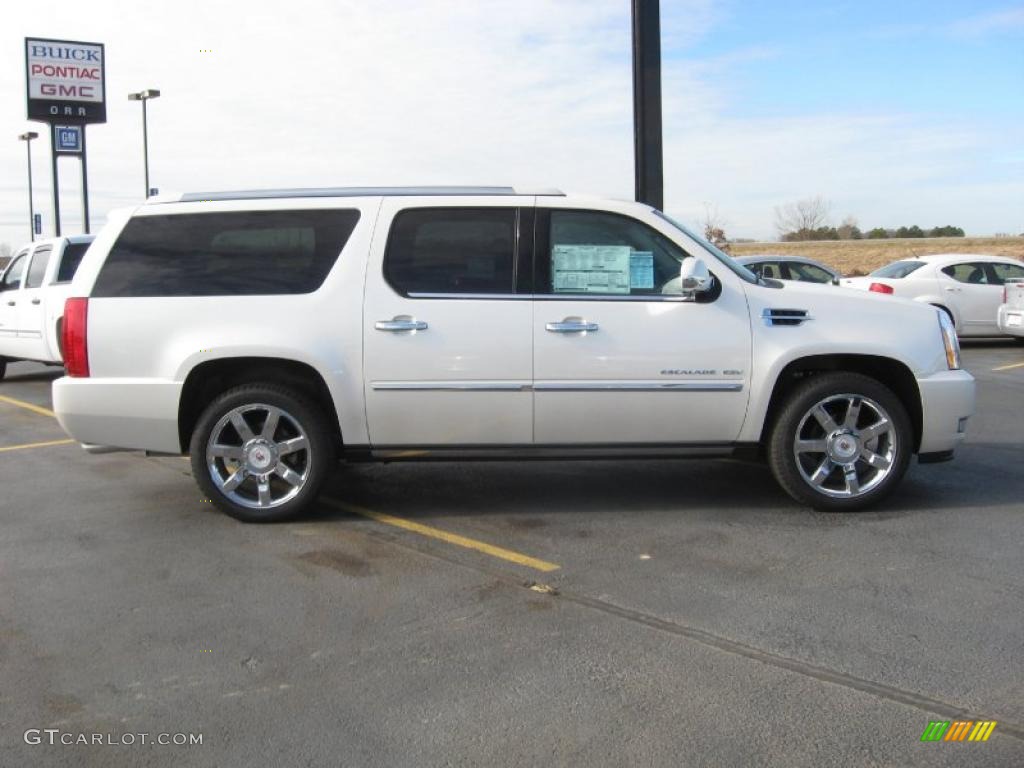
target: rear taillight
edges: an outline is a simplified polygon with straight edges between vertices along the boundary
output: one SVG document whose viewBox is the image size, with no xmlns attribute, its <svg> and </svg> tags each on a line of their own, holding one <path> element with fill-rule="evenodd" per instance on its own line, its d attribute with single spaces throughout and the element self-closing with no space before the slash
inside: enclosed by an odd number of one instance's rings
<svg viewBox="0 0 1024 768">
<path fill-rule="evenodd" d="M 869 288 L 870 291 L 890 295 L 894 293 L 894 289 L 890 286 L 882 283 L 872 282 Z"/>
<path fill-rule="evenodd" d="M 88 298 L 76 297 L 67 299 L 65 304 L 62 335 L 64 362 L 67 375 L 74 377 L 86 377 L 90 376 L 89 367 L 87 338 Z"/>
</svg>

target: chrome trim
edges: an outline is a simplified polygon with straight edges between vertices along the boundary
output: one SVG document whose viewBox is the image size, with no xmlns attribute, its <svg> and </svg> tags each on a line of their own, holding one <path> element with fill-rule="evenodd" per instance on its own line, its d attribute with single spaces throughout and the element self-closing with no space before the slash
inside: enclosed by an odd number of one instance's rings
<svg viewBox="0 0 1024 768">
<path fill-rule="evenodd" d="M 461 299 L 484 300 L 530 300 L 534 297 L 529 294 L 498 294 L 462 293 L 439 293 L 411 292 L 406 294 L 406 298 L 417 299 L 425 298 L 430 299 Z"/>
<path fill-rule="evenodd" d="M 693 303 L 685 297 L 680 295 L 602 295 L 580 294 L 514 294 L 502 293 L 490 294 L 468 293 L 440 293 L 410 292 L 404 296 L 410 299 L 453 299 L 476 300 L 519 300 L 542 301 L 605 301 L 618 302 L 622 301 L 641 302 L 660 302 Z"/>
<path fill-rule="evenodd" d="M 376 391 L 527 391 L 531 391 L 531 385 L 527 383 L 490 381 L 468 382 L 400 382 L 383 381 L 381 382 L 371 382 L 371 388 Z"/>
<path fill-rule="evenodd" d="M 686 297 L 676 294 L 663 295 L 659 294 L 643 295 L 583 294 L 561 294 L 535 294 L 531 298 L 540 301 L 608 301 L 617 302 L 622 301 L 645 302 L 663 302 L 692 303 Z"/>
<path fill-rule="evenodd" d="M 385 381 L 371 382 L 370 387 L 375 391 L 481 391 L 524 392 L 537 391 L 560 392 L 612 391 L 635 392 L 669 392 L 673 391 L 696 392 L 738 392 L 743 390 L 744 384 L 739 381 L 691 381 L 632 381 L 610 382 L 540 382 L 532 384 L 513 382 L 484 381 L 468 382 L 401 382 Z"/>
<path fill-rule="evenodd" d="M 635 392 L 639 391 L 660 392 L 670 391 L 709 392 L 742 391 L 744 384 L 738 381 L 712 381 L 691 380 L 687 381 L 646 381 L 604 382 L 540 382 L 533 385 L 534 391 L 580 392 L 585 391 L 624 391 Z"/>
<path fill-rule="evenodd" d="M 559 322 L 548 322 L 545 326 L 546 331 L 558 333 L 568 333 L 591 332 L 597 331 L 599 327 L 598 323 L 583 321 L 578 322 L 570 321 L 561 321 Z"/>
<path fill-rule="evenodd" d="M 427 330 L 428 325 L 425 321 L 392 319 L 387 321 L 376 321 L 375 326 L 376 330 L 392 332 L 415 331 Z"/>
</svg>

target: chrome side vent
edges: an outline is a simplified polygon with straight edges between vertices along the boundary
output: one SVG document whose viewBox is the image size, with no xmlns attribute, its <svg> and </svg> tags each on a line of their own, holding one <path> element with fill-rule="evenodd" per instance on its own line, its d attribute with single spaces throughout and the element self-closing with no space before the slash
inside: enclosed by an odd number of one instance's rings
<svg viewBox="0 0 1024 768">
<path fill-rule="evenodd" d="M 767 308 L 762 311 L 762 317 L 766 325 L 771 326 L 791 326 L 800 325 L 806 321 L 812 319 L 807 310 L 799 309 Z"/>
</svg>

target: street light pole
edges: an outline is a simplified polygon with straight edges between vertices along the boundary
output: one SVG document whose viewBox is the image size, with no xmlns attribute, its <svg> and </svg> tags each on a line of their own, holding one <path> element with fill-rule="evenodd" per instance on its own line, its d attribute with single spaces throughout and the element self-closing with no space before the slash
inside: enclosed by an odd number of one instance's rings
<svg viewBox="0 0 1024 768">
<path fill-rule="evenodd" d="M 661 211 L 664 205 L 663 182 L 662 119 L 660 29 L 660 15 L 659 0 L 632 0 L 634 105 L 635 180 L 635 196 L 637 201 L 644 202 Z"/>
<path fill-rule="evenodd" d="M 19 135 L 18 139 L 26 142 L 29 198 L 30 220 L 30 231 L 31 241 L 34 242 L 35 228 L 35 222 L 33 192 L 32 167 L 31 158 L 31 141 L 38 138 L 38 133 L 30 131 Z"/>
<path fill-rule="evenodd" d="M 150 192 L 149 172 L 148 163 L 148 134 L 147 101 L 150 99 L 160 97 L 160 91 L 156 89 L 147 89 L 136 93 L 132 93 L 128 95 L 129 100 L 137 101 L 141 101 L 142 105 L 143 129 L 144 159 L 145 189 L 145 193 L 144 197 L 148 199 Z"/>
</svg>

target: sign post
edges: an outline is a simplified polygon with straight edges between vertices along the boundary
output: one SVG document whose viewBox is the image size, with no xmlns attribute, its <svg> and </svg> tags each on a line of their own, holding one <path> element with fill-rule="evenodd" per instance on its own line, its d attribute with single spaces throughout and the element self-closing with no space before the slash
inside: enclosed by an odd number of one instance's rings
<svg viewBox="0 0 1024 768">
<path fill-rule="evenodd" d="M 27 110 L 29 120 L 48 123 L 51 127 L 51 161 L 53 182 L 54 228 L 57 237 L 61 234 L 59 200 L 58 157 L 62 154 L 77 155 L 81 162 L 84 232 L 90 233 L 85 128 L 88 123 L 106 123 L 105 82 L 105 49 L 103 44 L 42 38 L 25 38 Z"/>
</svg>

